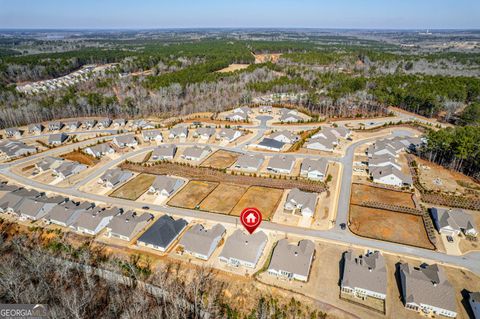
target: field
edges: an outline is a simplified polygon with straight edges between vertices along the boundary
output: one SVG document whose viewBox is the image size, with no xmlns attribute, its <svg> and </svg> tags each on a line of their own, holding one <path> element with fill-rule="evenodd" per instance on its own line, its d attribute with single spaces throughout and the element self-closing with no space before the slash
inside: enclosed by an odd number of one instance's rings
<svg viewBox="0 0 480 319">
<path fill-rule="evenodd" d="M 247 188 L 246 186 L 231 184 L 221 183 L 216 187 L 214 191 L 209 194 L 208 197 L 203 200 L 200 205 L 200 209 L 212 212 L 220 213 L 225 214 L 229 214 L 245 192 L 246 192 Z"/>
<path fill-rule="evenodd" d="M 255 207 L 261 211 L 264 220 L 270 219 L 275 211 L 278 205 L 283 194 L 283 190 L 281 189 L 269 188 L 265 187 L 251 186 L 247 191 L 241 198 L 233 209 L 230 215 L 239 216 L 243 209 L 247 207 Z"/>
<path fill-rule="evenodd" d="M 384 210 L 363 207 L 355 205 L 351 205 L 350 212 L 350 228 L 352 232 L 360 236 L 382 240 L 430 249 L 435 249 L 428 239 L 421 216 L 407 214 Z"/>
<path fill-rule="evenodd" d="M 121 198 L 123 199 L 134 200 L 138 199 L 141 195 L 147 191 L 154 181 L 156 177 L 155 175 L 145 174 L 140 174 L 110 194 L 111 197 Z"/>
<path fill-rule="evenodd" d="M 222 150 L 218 150 L 206 159 L 201 165 L 202 166 L 207 167 L 211 167 L 220 169 L 224 169 L 229 167 L 235 163 L 238 158 L 240 154 L 233 152 Z"/>
<path fill-rule="evenodd" d="M 168 203 L 168 205 L 187 208 L 192 209 L 196 207 L 201 201 L 215 189 L 218 183 L 214 182 L 198 181 L 190 181 L 186 186 L 171 199 Z"/>
<path fill-rule="evenodd" d="M 351 205 L 361 205 L 362 202 L 366 201 L 370 201 L 383 203 L 416 208 L 412 198 L 412 194 L 404 192 L 389 190 L 370 186 L 361 184 L 352 184 Z"/>
<path fill-rule="evenodd" d="M 98 163 L 100 161 L 94 157 L 87 154 L 85 154 L 79 151 L 72 151 L 72 152 L 61 155 L 61 157 L 68 160 L 75 161 L 88 166 L 92 166 Z"/>
</svg>

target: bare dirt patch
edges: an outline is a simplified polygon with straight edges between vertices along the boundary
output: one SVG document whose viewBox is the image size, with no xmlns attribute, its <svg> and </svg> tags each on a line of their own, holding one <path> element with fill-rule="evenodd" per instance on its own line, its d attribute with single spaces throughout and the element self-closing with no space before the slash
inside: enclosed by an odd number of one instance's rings
<svg viewBox="0 0 480 319">
<path fill-rule="evenodd" d="M 225 214 L 229 214 L 234 207 L 241 198 L 246 191 L 248 187 L 240 185 L 222 183 L 202 201 L 200 205 L 200 209 L 212 212 Z"/>
<path fill-rule="evenodd" d="M 280 53 L 272 53 L 268 54 L 254 54 L 256 64 L 268 62 L 277 63 L 279 59 L 282 54 Z"/>
<path fill-rule="evenodd" d="M 278 205 L 283 194 L 283 190 L 279 189 L 264 187 L 253 186 L 248 189 L 235 206 L 231 211 L 231 215 L 239 216 L 243 209 L 249 207 L 256 207 L 262 213 L 263 219 L 270 220 Z"/>
<path fill-rule="evenodd" d="M 430 249 L 435 248 L 429 240 L 425 229 L 423 221 L 421 216 L 371 208 L 363 207 L 355 205 L 351 205 L 349 218 L 350 222 L 349 226 L 352 232 L 360 236 L 420 247 Z"/>
<path fill-rule="evenodd" d="M 182 207 L 192 209 L 194 208 L 201 202 L 217 187 L 218 183 L 214 182 L 202 181 L 191 181 L 167 203 L 171 206 Z"/>
<path fill-rule="evenodd" d="M 360 205 L 364 202 L 368 201 L 408 207 L 415 208 L 415 204 L 413 200 L 413 195 L 410 193 L 404 192 L 385 189 L 366 185 L 362 184 L 352 184 L 351 205 Z"/>
<path fill-rule="evenodd" d="M 138 199 L 141 195 L 147 191 L 154 181 L 156 177 L 155 175 L 145 174 L 140 174 L 110 194 L 111 197 L 121 198 L 123 199 L 134 200 Z"/>
<path fill-rule="evenodd" d="M 221 169 L 225 169 L 229 167 L 234 164 L 240 155 L 239 153 L 223 150 L 218 150 L 206 159 L 201 165 L 201 166 L 206 167 L 211 167 Z"/>
<path fill-rule="evenodd" d="M 72 152 L 61 155 L 61 157 L 68 160 L 75 161 L 88 166 L 93 166 L 99 162 L 99 160 L 94 157 L 84 153 L 80 151 L 72 151 Z"/>
<path fill-rule="evenodd" d="M 230 64 L 229 66 L 220 70 L 216 71 L 216 72 L 220 73 L 224 73 L 235 72 L 235 71 L 245 69 L 249 67 L 249 64 Z"/>
</svg>

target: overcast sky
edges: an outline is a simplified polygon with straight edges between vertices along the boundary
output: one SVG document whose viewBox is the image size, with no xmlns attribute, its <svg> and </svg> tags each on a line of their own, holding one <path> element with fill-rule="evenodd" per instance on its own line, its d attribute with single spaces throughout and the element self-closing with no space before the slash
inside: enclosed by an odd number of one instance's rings
<svg viewBox="0 0 480 319">
<path fill-rule="evenodd" d="M 222 0 L 77 0 L 0 0 L 0 28 L 152 28 L 238 27 L 267 27 L 350 28 L 411 29 L 462 29 L 467 28 L 480 29 L 480 0 Z"/>
</svg>

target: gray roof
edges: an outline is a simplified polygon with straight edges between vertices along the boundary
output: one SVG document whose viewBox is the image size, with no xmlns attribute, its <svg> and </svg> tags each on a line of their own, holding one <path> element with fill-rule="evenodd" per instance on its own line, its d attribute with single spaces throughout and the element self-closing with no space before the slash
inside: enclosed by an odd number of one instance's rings
<svg viewBox="0 0 480 319">
<path fill-rule="evenodd" d="M 164 190 L 168 192 L 170 194 L 177 190 L 177 189 L 183 185 L 184 181 L 180 179 L 167 176 L 163 175 L 158 175 L 160 176 L 156 176 L 155 180 L 151 186 L 156 190 Z"/>
<path fill-rule="evenodd" d="M 162 133 L 160 130 L 143 130 L 142 132 L 142 136 L 145 138 L 156 138 L 157 136 L 161 136 L 159 137 L 163 138 Z"/>
<path fill-rule="evenodd" d="M 303 160 L 301 167 L 301 171 L 305 171 L 307 172 L 314 171 L 318 171 L 322 173 L 325 175 L 327 171 L 328 164 L 328 160 L 324 158 L 315 159 L 307 158 Z"/>
<path fill-rule="evenodd" d="M 245 113 L 237 112 L 239 113 L 234 113 L 227 115 L 226 119 L 232 119 L 232 120 L 238 117 L 241 119 L 239 120 L 246 120 L 248 117 L 249 116 Z"/>
<path fill-rule="evenodd" d="M 59 133 L 57 134 L 53 134 L 49 135 L 48 143 L 50 144 L 55 142 L 58 143 L 63 143 L 68 137 L 68 135 L 64 133 Z"/>
<path fill-rule="evenodd" d="M 215 128 L 208 128 L 200 127 L 202 128 L 198 128 L 195 133 L 200 136 L 205 135 L 209 137 L 215 134 Z"/>
<path fill-rule="evenodd" d="M 476 229 L 475 223 L 472 217 L 463 210 L 461 209 L 449 209 L 435 208 L 431 208 L 432 214 L 437 224 L 438 228 L 448 227 L 449 225 L 453 229 L 458 231 L 462 230 Z"/>
<path fill-rule="evenodd" d="M 381 154 L 383 155 L 375 155 L 371 158 L 368 160 L 369 165 L 375 166 L 380 164 L 389 163 L 393 163 L 398 165 L 396 161 L 396 158 L 390 155 L 386 154 Z"/>
<path fill-rule="evenodd" d="M 400 264 L 399 270 L 401 274 L 402 286 L 402 294 L 406 303 L 413 302 L 417 304 L 424 304 L 456 312 L 456 302 L 455 291 L 447 279 L 443 270 L 436 264 L 428 265 L 418 268 L 413 267 L 407 263 Z"/>
<path fill-rule="evenodd" d="M 344 265 L 343 276 L 341 285 L 344 287 L 359 288 L 383 294 L 387 294 L 387 275 L 384 256 L 379 252 L 371 252 L 365 255 L 362 255 L 357 258 L 354 257 L 352 251 L 349 251 L 344 254 Z"/>
<path fill-rule="evenodd" d="M 56 168 L 54 168 L 54 170 L 57 174 L 61 174 L 65 177 L 67 177 L 75 173 L 77 173 L 86 169 L 87 169 L 87 166 L 74 161 L 68 161 L 66 160 Z"/>
<path fill-rule="evenodd" d="M 4 210 L 9 208 L 14 210 L 15 211 L 24 199 L 29 198 L 36 198 L 43 194 L 35 190 L 29 190 L 22 188 L 19 189 L 15 190 L 6 194 L 1 198 L 0 199 L 0 207 Z"/>
<path fill-rule="evenodd" d="M 6 134 L 11 135 L 20 134 L 22 133 L 18 128 L 14 127 L 10 128 L 6 128 L 5 130 Z"/>
<path fill-rule="evenodd" d="M 263 249 L 267 241 L 267 235 L 262 231 L 260 231 L 250 235 L 245 233 L 238 228 L 230 237 L 228 237 L 222 250 L 220 256 L 228 259 L 233 258 L 255 264 L 258 262 L 257 258 L 260 249 Z"/>
<path fill-rule="evenodd" d="M 88 127 L 94 127 L 97 122 L 95 119 L 88 119 L 84 121 L 83 124 Z"/>
<path fill-rule="evenodd" d="M 33 146 L 29 146 L 24 143 L 20 141 L 19 141 L 3 140 L 5 141 L 0 141 L 0 152 L 4 153 L 9 157 L 14 157 L 23 155 L 28 153 L 32 153 L 36 152 L 36 148 Z"/>
<path fill-rule="evenodd" d="M 292 141 L 295 141 L 299 139 L 299 136 L 287 130 L 281 130 L 283 131 L 278 131 L 271 134 L 270 137 L 272 139 L 277 140 L 275 139 L 281 136 L 285 136 L 288 139 Z"/>
<path fill-rule="evenodd" d="M 167 145 L 163 145 L 155 148 L 152 153 L 152 157 L 170 157 L 171 155 L 172 159 L 175 155 L 177 148 L 175 145 L 171 144 Z"/>
<path fill-rule="evenodd" d="M 163 215 L 141 235 L 138 241 L 145 243 L 161 247 L 166 249 L 172 242 L 181 232 L 187 225 L 187 221 L 183 219 L 179 219 L 175 220 L 171 216 Z"/>
<path fill-rule="evenodd" d="M 104 209 L 97 207 L 83 212 L 82 212 L 73 226 L 77 228 L 80 227 L 93 231 L 97 228 L 102 219 L 115 216 L 121 213 L 123 210 L 116 208 Z"/>
<path fill-rule="evenodd" d="M 72 126 L 78 128 L 80 126 L 80 122 L 76 120 L 71 120 L 73 121 L 69 121 L 65 123 L 65 125 L 70 127 Z"/>
<path fill-rule="evenodd" d="M 185 126 L 178 126 L 176 127 L 175 127 L 170 130 L 170 134 L 176 137 L 183 134 L 188 135 L 188 128 Z"/>
<path fill-rule="evenodd" d="M 269 138 L 264 138 L 259 144 L 258 142 L 258 146 L 261 146 L 281 150 L 285 144 L 285 143 Z"/>
<path fill-rule="evenodd" d="M 240 156 L 237 160 L 235 164 L 236 167 L 243 168 L 253 168 L 258 170 L 262 164 L 264 162 L 265 158 L 263 155 L 259 154 L 245 154 Z"/>
<path fill-rule="evenodd" d="M 127 170 L 123 170 L 119 168 L 114 168 L 106 171 L 100 178 L 103 182 L 109 182 L 114 186 L 127 180 L 134 175 L 133 174 L 132 172 Z"/>
<path fill-rule="evenodd" d="M 237 132 L 241 132 L 230 128 L 224 128 L 219 131 L 217 135 L 220 138 L 226 138 L 229 140 L 233 139 L 236 133 Z"/>
<path fill-rule="evenodd" d="M 81 211 L 93 208 L 95 204 L 86 202 L 82 203 L 79 203 L 71 201 L 68 201 L 60 205 L 54 206 L 45 218 L 59 222 L 65 223 L 68 227 L 70 225 L 70 220 L 72 216 Z"/>
<path fill-rule="evenodd" d="M 308 277 L 313 256 L 315 250 L 314 243 L 309 240 L 302 240 L 296 244 L 290 244 L 287 239 L 280 239 L 278 242 L 273 252 L 270 264 L 269 269 L 286 271 L 295 274 Z"/>
<path fill-rule="evenodd" d="M 126 135 L 116 136 L 114 139 L 117 143 L 122 145 L 125 144 L 134 144 L 137 142 L 135 137 L 133 134 L 130 134 Z"/>
<path fill-rule="evenodd" d="M 28 128 L 29 132 L 38 131 L 36 130 L 41 131 L 43 129 L 43 125 L 39 123 L 35 123 L 37 124 L 32 124 L 28 125 Z"/>
<path fill-rule="evenodd" d="M 222 237 L 225 232 L 225 227 L 219 224 L 214 225 L 211 229 L 206 229 L 202 224 L 195 224 L 192 228 L 188 229 L 180 240 L 180 244 L 185 247 L 186 250 L 197 253 L 203 255 L 207 255 L 210 251 L 213 242 L 220 237 Z"/>
<path fill-rule="evenodd" d="M 40 195 L 42 196 L 31 198 L 33 197 L 24 198 L 15 210 L 15 212 L 19 215 L 23 214 L 24 215 L 32 217 L 36 217 L 38 213 L 44 210 L 47 214 L 50 210 L 45 207 L 48 206 L 54 207 L 54 205 L 47 205 L 50 204 L 59 204 L 65 201 L 65 198 L 60 196 L 50 197 L 44 195 Z"/>
<path fill-rule="evenodd" d="M 197 146 L 190 146 L 192 147 L 188 147 L 184 150 L 183 155 L 185 157 L 200 158 L 205 155 L 206 152 L 211 152 L 211 148 L 208 146 L 201 147 Z"/>
<path fill-rule="evenodd" d="M 44 171 L 53 168 L 54 164 L 59 164 L 65 160 L 63 158 L 53 157 L 51 156 L 47 156 L 35 164 L 37 167 Z"/>
<path fill-rule="evenodd" d="M 304 120 L 302 118 L 296 115 L 292 114 L 291 114 L 286 113 L 281 116 L 280 121 L 287 122 L 293 121 L 292 122 L 300 121 Z"/>
<path fill-rule="evenodd" d="M 109 143 L 100 143 L 102 144 L 98 144 L 88 147 L 92 151 L 96 154 L 103 154 L 109 152 L 112 148 Z"/>
<path fill-rule="evenodd" d="M 374 179 L 378 179 L 392 174 L 400 179 L 404 184 L 409 184 L 410 186 L 413 182 L 413 181 L 411 176 L 405 174 L 393 166 L 391 165 L 386 165 L 388 166 L 378 167 L 374 167 L 369 170 L 371 175 Z"/>
<path fill-rule="evenodd" d="M 138 217 L 137 212 L 131 211 L 127 211 L 120 215 L 114 216 L 107 227 L 111 229 L 111 232 L 117 234 L 130 238 L 138 225 L 141 223 L 145 223 L 153 218 L 152 214 L 144 213 Z"/>
<path fill-rule="evenodd" d="M 98 121 L 99 125 L 102 125 L 103 127 L 107 127 L 111 125 L 112 121 L 110 118 L 103 118 Z"/>
<path fill-rule="evenodd" d="M 306 208 L 310 209 L 310 211 L 314 212 L 317 203 L 318 195 L 317 193 L 313 193 L 307 192 L 302 191 L 297 188 L 293 188 L 289 193 L 286 200 L 285 206 L 287 209 L 298 208 L 302 210 Z"/>
<path fill-rule="evenodd" d="M 113 124 L 124 125 L 125 125 L 126 121 L 125 119 L 121 118 L 117 119 L 115 119 L 113 120 Z"/>
<path fill-rule="evenodd" d="M 268 167 L 276 169 L 284 169 L 289 170 L 293 168 L 294 162 L 295 161 L 293 157 L 284 155 L 277 155 L 273 157 L 272 157 L 269 162 Z"/>
</svg>

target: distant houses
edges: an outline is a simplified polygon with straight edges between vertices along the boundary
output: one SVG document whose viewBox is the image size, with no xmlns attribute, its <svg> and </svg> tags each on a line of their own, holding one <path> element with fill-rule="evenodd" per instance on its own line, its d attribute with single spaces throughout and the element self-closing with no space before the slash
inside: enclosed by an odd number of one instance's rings
<svg viewBox="0 0 480 319">
<path fill-rule="evenodd" d="M 52 169 L 58 168 L 64 161 L 64 159 L 62 158 L 48 156 L 37 162 L 35 163 L 35 167 L 37 171 L 41 173 L 49 170 Z"/>
<path fill-rule="evenodd" d="M 143 140 L 147 142 L 154 141 L 158 143 L 162 142 L 163 140 L 162 132 L 159 130 L 143 130 L 142 132 L 142 136 Z"/>
<path fill-rule="evenodd" d="M 260 231 L 253 234 L 249 235 L 238 229 L 229 237 L 227 239 L 219 256 L 219 260 L 231 266 L 237 267 L 242 266 L 250 268 L 255 268 L 262 254 L 267 242 L 267 236 L 264 232 Z"/>
<path fill-rule="evenodd" d="M 42 124 L 31 124 L 29 125 L 28 126 L 28 130 L 29 134 L 40 134 L 44 128 Z"/>
<path fill-rule="evenodd" d="M 22 132 L 17 128 L 6 128 L 5 131 L 5 135 L 9 138 L 18 138 L 22 136 Z"/>
<path fill-rule="evenodd" d="M 275 132 L 270 135 L 270 138 L 277 141 L 288 144 L 293 144 L 298 141 L 300 137 L 297 135 L 291 132 L 286 130 L 282 130 L 282 131 Z"/>
<path fill-rule="evenodd" d="M 309 240 L 302 240 L 296 244 L 292 244 L 286 239 L 281 239 L 276 245 L 272 254 L 271 260 L 267 270 L 269 274 L 284 278 L 297 280 L 307 282 L 314 256 L 315 250 L 314 243 Z"/>
<path fill-rule="evenodd" d="M 187 138 L 188 134 L 188 128 L 184 126 L 178 126 L 176 127 L 175 127 L 170 130 L 169 137 L 171 139 L 181 138 L 183 139 Z"/>
<path fill-rule="evenodd" d="M 53 134 L 49 135 L 48 142 L 49 145 L 56 146 L 63 144 L 68 138 L 69 137 L 67 134 L 63 133 L 59 133 L 57 134 Z"/>
<path fill-rule="evenodd" d="M 174 219 L 170 216 L 164 215 L 156 221 L 141 235 L 137 241 L 138 245 L 150 248 L 164 252 L 168 249 L 173 242 L 179 237 L 180 233 L 184 230 L 188 223 L 183 219 Z"/>
<path fill-rule="evenodd" d="M 399 265 L 399 273 L 401 284 L 402 301 L 407 309 L 427 315 L 439 315 L 451 318 L 457 317 L 455 291 L 446 276 L 442 268 L 436 264 L 428 265 L 424 264 L 419 267 L 414 267 L 406 262 Z"/>
<path fill-rule="evenodd" d="M 138 142 L 133 134 L 127 134 L 129 135 L 124 135 L 116 136 L 113 138 L 113 142 L 117 147 L 122 148 L 128 147 L 132 148 L 138 145 Z"/>
<path fill-rule="evenodd" d="M 214 135 L 215 135 L 216 130 L 214 128 L 210 128 L 206 127 L 207 128 L 200 127 L 202 128 L 198 128 L 193 134 L 193 137 L 198 137 L 203 140 L 207 140 Z"/>
<path fill-rule="evenodd" d="M 24 143 L 20 141 L 5 140 L 1 140 L 3 141 L 0 141 L 0 154 L 4 157 L 8 159 L 13 159 L 26 155 L 36 153 L 37 151 L 36 147 L 32 146 L 29 146 Z"/>
<path fill-rule="evenodd" d="M 191 228 L 187 230 L 181 239 L 179 245 L 184 248 L 185 253 L 189 254 L 197 258 L 204 260 L 208 260 L 219 243 L 225 234 L 226 230 L 222 225 L 218 224 L 209 229 L 200 224 L 196 224 Z"/>
</svg>

